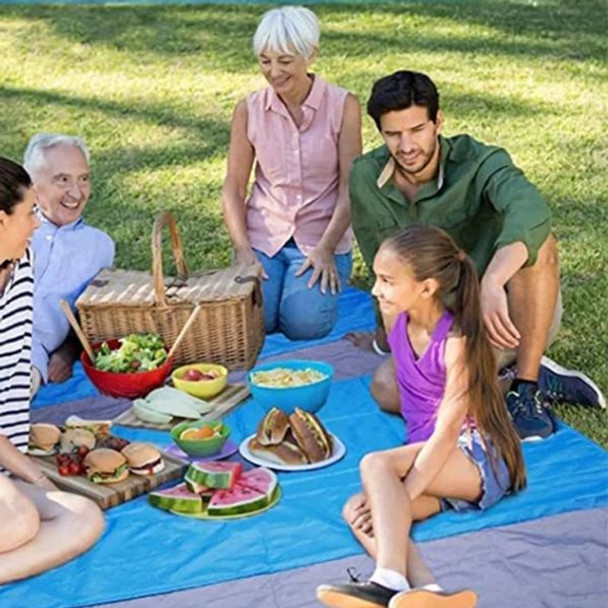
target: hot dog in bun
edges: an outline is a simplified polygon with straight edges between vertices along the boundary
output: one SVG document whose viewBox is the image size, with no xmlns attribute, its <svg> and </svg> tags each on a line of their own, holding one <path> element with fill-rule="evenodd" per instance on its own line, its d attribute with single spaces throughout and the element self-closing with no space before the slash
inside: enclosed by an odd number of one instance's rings
<svg viewBox="0 0 608 608">
<path fill-rule="evenodd" d="M 286 413 L 275 407 L 267 412 L 260 422 L 257 429 L 256 436 L 257 441 L 261 446 L 275 445 L 280 444 L 285 437 L 289 428 L 289 419 Z"/>
<path fill-rule="evenodd" d="M 294 440 L 285 440 L 278 444 L 270 445 L 261 445 L 255 436 L 249 441 L 248 446 L 250 452 L 254 455 L 274 463 L 289 465 L 306 465 L 308 461 L 305 455 Z"/>
<path fill-rule="evenodd" d="M 330 457 L 332 453 L 333 445 L 332 438 L 314 414 L 307 412 L 296 407 L 294 412 L 289 418 L 291 429 L 299 447 L 305 454 L 309 462 L 313 463 L 320 462 Z"/>
</svg>

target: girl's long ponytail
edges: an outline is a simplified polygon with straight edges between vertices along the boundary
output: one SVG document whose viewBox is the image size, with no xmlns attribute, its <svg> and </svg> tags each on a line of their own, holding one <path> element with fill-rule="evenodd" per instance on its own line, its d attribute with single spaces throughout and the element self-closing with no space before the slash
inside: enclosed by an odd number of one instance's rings
<svg viewBox="0 0 608 608">
<path fill-rule="evenodd" d="M 458 250 L 455 261 L 460 265 L 459 279 L 454 290 L 453 311 L 456 324 L 466 338 L 466 364 L 469 375 L 470 413 L 475 419 L 482 436 L 491 437 L 493 443 L 503 457 L 509 473 L 513 490 L 517 490 L 526 486 L 525 469 L 518 436 L 508 415 L 505 403 L 497 381 L 498 372 L 494 353 L 487 337 L 481 306 L 479 281 L 476 269 L 471 260 L 464 251 Z"/>
</svg>

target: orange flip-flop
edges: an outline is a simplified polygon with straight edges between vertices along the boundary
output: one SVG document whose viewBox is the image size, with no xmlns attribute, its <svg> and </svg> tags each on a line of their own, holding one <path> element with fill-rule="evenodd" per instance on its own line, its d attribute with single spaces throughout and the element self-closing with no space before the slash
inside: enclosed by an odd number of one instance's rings
<svg viewBox="0 0 608 608">
<path fill-rule="evenodd" d="M 471 590 L 464 590 L 454 593 L 440 592 L 436 592 L 423 589 L 414 589 L 399 593 L 391 598 L 388 608 L 475 608 L 477 605 L 477 596 L 475 592 Z"/>
</svg>

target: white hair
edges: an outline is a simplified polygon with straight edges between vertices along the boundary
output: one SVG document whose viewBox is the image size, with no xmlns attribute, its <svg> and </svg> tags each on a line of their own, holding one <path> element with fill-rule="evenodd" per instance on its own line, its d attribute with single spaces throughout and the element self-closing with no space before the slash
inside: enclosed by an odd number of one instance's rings
<svg viewBox="0 0 608 608">
<path fill-rule="evenodd" d="M 45 166 L 45 152 L 49 149 L 61 145 L 68 145 L 76 147 L 82 152 L 88 164 L 90 157 L 90 153 L 83 139 L 79 137 L 60 134 L 39 133 L 31 137 L 24 154 L 24 167 L 31 176 Z"/>
<path fill-rule="evenodd" d="M 265 51 L 268 51 L 291 55 L 296 54 L 309 59 L 319 47 L 320 27 L 318 19 L 312 11 L 302 6 L 285 6 L 267 11 L 260 20 L 253 39 L 253 45 L 254 53 L 258 56 Z"/>
</svg>

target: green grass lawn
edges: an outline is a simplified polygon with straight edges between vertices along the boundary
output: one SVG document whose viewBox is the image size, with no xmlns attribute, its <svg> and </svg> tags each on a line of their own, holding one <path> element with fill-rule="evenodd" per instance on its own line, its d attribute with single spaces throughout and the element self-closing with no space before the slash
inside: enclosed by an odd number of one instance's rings
<svg viewBox="0 0 608 608">
<path fill-rule="evenodd" d="M 110 232 L 117 244 L 117 266 L 144 269 L 150 268 L 150 230 L 157 211 L 170 209 L 178 217 L 190 269 L 228 265 L 231 248 L 219 208 L 232 107 L 247 93 L 264 85 L 251 50 L 251 38 L 264 6 L 0 6 L 0 153 L 20 160 L 28 138 L 37 131 L 67 132 L 84 136 L 93 153 L 93 196 L 86 213 L 88 221 Z M 607 132 L 606 7 L 603 0 L 529 2 L 420 2 L 380 5 L 342 4 L 314 6 L 323 26 L 321 52 L 315 69 L 328 80 L 353 91 L 364 104 L 374 79 L 403 67 L 429 73 L 440 88 L 448 135 L 465 131 L 485 142 L 503 145 L 546 196 L 554 213 L 554 231 L 560 241 L 565 317 L 559 338 L 548 354 L 564 365 L 586 371 L 608 392 L 608 286 L 607 203 Z M 557 411 L 568 422 L 604 446 L 608 446 L 607 415 L 562 405 Z M 364 118 L 364 148 L 369 149 L 381 143 L 370 119 Z M 355 280 L 365 280 L 365 270 L 357 253 Z"/>
</svg>

